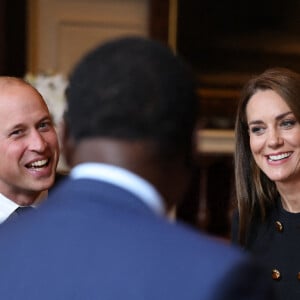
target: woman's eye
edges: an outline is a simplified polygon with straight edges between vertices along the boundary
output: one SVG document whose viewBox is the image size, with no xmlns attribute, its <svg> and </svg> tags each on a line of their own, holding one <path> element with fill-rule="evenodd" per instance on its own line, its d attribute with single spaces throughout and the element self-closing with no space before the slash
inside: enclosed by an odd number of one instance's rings
<svg viewBox="0 0 300 300">
<path fill-rule="evenodd" d="M 281 122 L 281 126 L 286 128 L 290 128 L 294 126 L 295 125 L 297 121 L 295 120 L 284 120 Z"/>
<path fill-rule="evenodd" d="M 259 134 L 263 133 L 264 129 L 263 127 L 255 126 L 250 128 L 250 132 L 254 134 Z"/>
</svg>

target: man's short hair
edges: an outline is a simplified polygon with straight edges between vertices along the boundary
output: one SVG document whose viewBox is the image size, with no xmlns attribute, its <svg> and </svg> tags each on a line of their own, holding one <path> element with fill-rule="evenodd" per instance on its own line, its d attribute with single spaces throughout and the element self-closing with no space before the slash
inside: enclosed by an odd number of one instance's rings
<svg viewBox="0 0 300 300">
<path fill-rule="evenodd" d="M 67 91 L 68 109 L 66 113 L 66 120 L 69 125 L 70 134 L 77 141 L 87 138 L 96 137 L 102 137 L 129 140 L 148 140 L 158 145 L 160 150 L 165 149 L 169 156 L 171 151 L 175 152 L 188 150 L 183 148 L 190 146 L 193 131 L 198 114 L 198 103 L 194 78 L 190 69 L 182 60 L 177 58 L 171 50 L 161 43 L 149 39 L 138 37 L 127 37 L 113 40 L 101 45 L 87 54 L 74 69 L 71 75 L 69 87 Z"/>
</svg>

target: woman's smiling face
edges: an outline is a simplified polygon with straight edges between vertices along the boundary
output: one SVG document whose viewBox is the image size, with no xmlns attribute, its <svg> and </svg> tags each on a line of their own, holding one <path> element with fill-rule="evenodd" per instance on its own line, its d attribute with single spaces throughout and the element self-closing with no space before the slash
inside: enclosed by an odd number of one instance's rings
<svg viewBox="0 0 300 300">
<path fill-rule="evenodd" d="M 250 98 L 246 108 L 246 113 L 249 130 L 250 146 L 252 154 L 256 163 L 263 172 L 272 180 L 276 182 L 283 182 L 300 181 L 300 125 L 293 113 L 286 103 L 277 93 L 272 90 L 259 90 Z"/>
</svg>

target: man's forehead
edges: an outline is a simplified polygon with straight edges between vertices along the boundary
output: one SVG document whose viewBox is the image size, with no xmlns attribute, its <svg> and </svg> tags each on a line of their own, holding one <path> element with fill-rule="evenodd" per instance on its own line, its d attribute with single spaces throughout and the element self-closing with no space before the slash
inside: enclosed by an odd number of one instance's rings
<svg viewBox="0 0 300 300">
<path fill-rule="evenodd" d="M 32 95 L 27 93 L 15 93 L 11 90 L 10 93 L 2 93 L 0 88 L 0 124 L 6 127 L 6 125 L 12 126 L 18 123 L 27 123 L 38 122 L 38 120 L 45 118 L 50 118 L 49 110 L 46 104 L 41 97 L 37 94 Z"/>
<path fill-rule="evenodd" d="M 0 76 L 0 89 L 12 86 L 29 86 L 29 84 L 22 80 L 22 79 L 14 77 Z"/>
</svg>

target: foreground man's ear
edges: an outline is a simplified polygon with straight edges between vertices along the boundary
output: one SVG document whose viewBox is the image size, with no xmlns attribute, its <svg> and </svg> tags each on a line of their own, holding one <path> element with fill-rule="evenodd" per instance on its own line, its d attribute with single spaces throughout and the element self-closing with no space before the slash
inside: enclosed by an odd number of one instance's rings
<svg viewBox="0 0 300 300">
<path fill-rule="evenodd" d="M 73 156 L 75 143 L 74 139 L 71 137 L 69 127 L 66 121 L 64 119 L 61 124 L 61 152 L 63 153 L 66 163 L 69 166 L 67 167 L 72 167 Z"/>
</svg>

